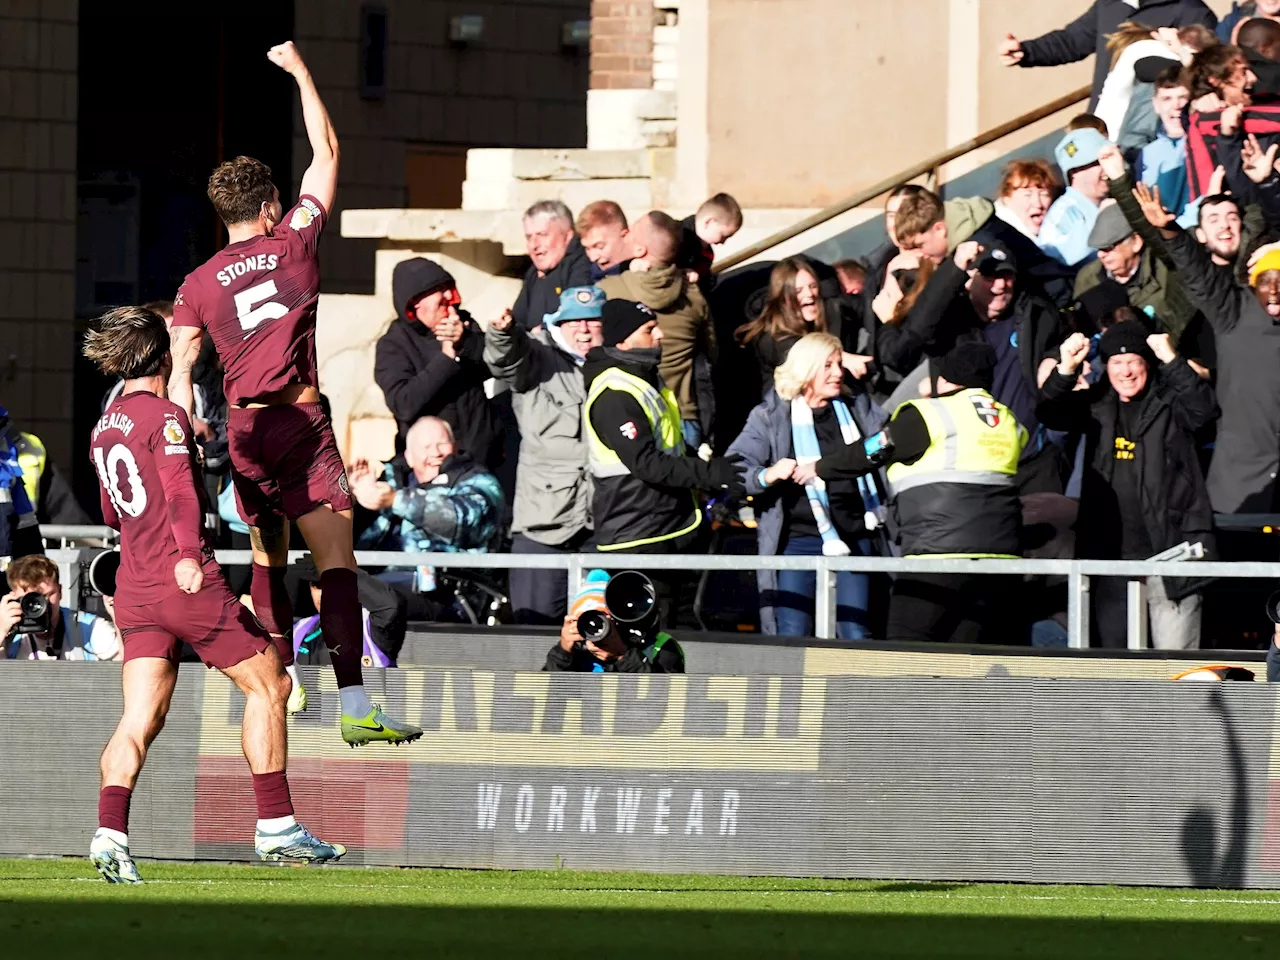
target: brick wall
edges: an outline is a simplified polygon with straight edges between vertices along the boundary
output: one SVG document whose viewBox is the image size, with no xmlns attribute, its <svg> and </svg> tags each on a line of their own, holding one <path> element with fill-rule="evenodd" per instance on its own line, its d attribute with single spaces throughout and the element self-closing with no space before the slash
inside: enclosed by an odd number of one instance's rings
<svg viewBox="0 0 1280 960">
<path fill-rule="evenodd" d="M 653 86 L 654 20 L 654 0 L 591 0 L 591 89 L 648 89 Z"/>
<path fill-rule="evenodd" d="M 358 84 L 359 0 L 309 0 L 295 4 L 296 40 L 310 66 L 341 140 L 342 160 L 336 209 L 405 206 L 405 153 L 415 144 L 452 146 L 585 147 L 588 56 L 561 48 L 563 23 L 588 18 L 590 0 L 382 0 L 388 15 L 387 95 L 383 101 L 362 100 Z M 323 292 L 372 292 L 375 241 L 340 238 L 337 215 L 321 248 Z M 448 39 L 449 19 L 459 14 L 481 14 L 485 20 L 483 39 L 468 47 L 453 46 Z M 294 177 L 296 185 L 311 156 L 299 110 L 295 105 Z"/>
<path fill-rule="evenodd" d="M 70 464 L 72 427 L 72 365 L 75 347 L 74 326 L 78 6 L 76 0 L 0 0 L 0 401 L 19 425 L 39 435 L 65 470 Z"/>
</svg>

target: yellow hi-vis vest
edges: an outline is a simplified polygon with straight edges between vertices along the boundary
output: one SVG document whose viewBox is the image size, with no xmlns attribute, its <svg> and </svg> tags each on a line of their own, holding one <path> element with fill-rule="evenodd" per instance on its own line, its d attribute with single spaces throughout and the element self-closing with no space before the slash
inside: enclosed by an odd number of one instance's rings
<svg viewBox="0 0 1280 960">
<path fill-rule="evenodd" d="M 640 405 L 646 416 L 657 447 L 661 452 L 672 455 L 683 455 L 682 424 L 677 401 L 673 392 L 666 387 L 659 391 L 643 379 L 614 367 L 602 372 L 592 383 L 584 407 L 584 418 L 588 442 L 589 465 L 593 476 L 599 478 L 622 476 L 630 473 L 615 451 L 602 441 L 593 427 L 590 415 L 591 406 L 607 389 L 618 390 L 632 396 Z"/>
<path fill-rule="evenodd" d="M 22 432 L 16 438 L 15 445 L 18 455 L 18 461 L 23 473 L 23 483 L 33 511 L 38 507 L 39 489 L 40 479 L 44 471 L 47 458 L 46 449 L 39 437 L 29 432 Z"/>
<path fill-rule="evenodd" d="M 930 434 L 931 446 L 915 463 L 893 463 L 887 472 L 904 555 L 961 558 L 1020 556 L 1020 509 L 1015 486 L 1018 462 L 1029 435 L 1010 410 L 981 389 L 965 389 L 949 396 L 906 401 L 893 413 L 895 418 L 909 405 L 921 414 Z"/>
<path fill-rule="evenodd" d="M 673 391 L 665 387 L 660 391 L 643 379 L 615 367 L 604 371 L 593 380 L 583 406 L 584 429 L 587 441 L 589 469 L 595 479 L 621 478 L 629 476 L 631 472 L 614 450 L 598 436 L 591 418 L 591 410 L 596 400 L 607 390 L 618 390 L 634 398 L 642 408 L 658 450 L 666 455 L 679 456 L 684 454 L 682 423 L 678 403 Z M 696 495 L 690 490 L 691 522 L 677 530 L 617 543 L 600 543 L 597 550 L 606 551 L 630 549 L 681 537 L 697 529 L 702 518 Z M 594 517 L 597 536 L 608 537 L 611 525 L 608 517 Z"/>
</svg>

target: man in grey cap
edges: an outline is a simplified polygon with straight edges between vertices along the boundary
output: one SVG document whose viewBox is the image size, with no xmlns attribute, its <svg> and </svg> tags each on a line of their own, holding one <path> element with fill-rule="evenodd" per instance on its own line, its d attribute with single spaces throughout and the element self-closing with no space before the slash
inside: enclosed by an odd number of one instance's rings
<svg viewBox="0 0 1280 960">
<path fill-rule="evenodd" d="M 1083 268 L 1077 276 L 1074 293 L 1077 299 L 1109 278 L 1120 284 L 1133 308 L 1144 317 L 1146 325 L 1154 332 L 1169 333 L 1175 345 L 1196 310 L 1186 295 L 1180 278 L 1155 245 L 1148 245 L 1128 221 L 1119 205 L 1109 201 L 1101 209 L 1088 238 L 1088 243 L 1098 251 L 1097 260 Z"/>
</svg>

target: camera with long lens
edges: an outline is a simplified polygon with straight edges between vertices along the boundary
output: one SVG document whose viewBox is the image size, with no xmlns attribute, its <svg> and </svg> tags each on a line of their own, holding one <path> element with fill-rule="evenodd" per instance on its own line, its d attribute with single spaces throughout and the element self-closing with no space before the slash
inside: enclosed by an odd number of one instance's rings
<svg viewBox="0 0 1280 960">
<path fill-rule="evenodd" d="M 597 643 L 605 639 L 616 624 L 622 640 L 629 645 L 642 645 L 658 625 L 658 607 L 656 590 L 651 580 L 645 575 L 636 571 L 623 571 L 613 576 L 605 587 L 604 596 L 607 611 L 589 610 L 578 616 L 577 629 L 583 641 Z"/>
<path fill-rule="evenodd" d="M 625 642 L 632 645 L 643 644 L 658 627 L 659 611 L 656 589 L 649 577 L 637 571 L 622 571 L 612 576 L 605 589 L 604 599 L 611 618 L 616 623 Z"/>
<path fill-rule="evenodd" d="M 22 635 L 47 633 L 52 627 L 52 609 L 47 597 L 38 592 L 33 591 L 25 594 L 19 599 L 21 611 L 21 618 L 14 628 L 13 633 Z"/>
<path fill-rule="evenodd" d="M 588 610 L 579 616 L 577 622 L 578 632 L 584 641 L 597 643 L 605 639 L 611 630 L 613 621 L 606 612 L 596 610 Z"/>
</svg>

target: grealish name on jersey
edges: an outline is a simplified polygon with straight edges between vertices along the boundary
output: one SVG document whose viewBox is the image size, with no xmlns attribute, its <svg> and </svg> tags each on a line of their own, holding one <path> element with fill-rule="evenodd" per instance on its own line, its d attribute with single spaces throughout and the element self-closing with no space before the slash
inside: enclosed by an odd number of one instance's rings
<svg viewBox="0 0 1280 960">
<path fill-rule="evenodd" d="M 134 421 L 124 414 L 119 412 L 111 412 L 103 416 L 99 421 L 93 432 L 92 438 L 95 442 L 98 437 L 104 430 L 113 429 L 119 429 L 127 438 L 134 428 Z"/>
<path fill-rule="evenodd" d="M 229 286 L 233 279 L 242 276 L 251 271 L 272 270 L 276 269 L 279 259 L 277 254 L 257 254 L 259 255 L 242 259 L 231 264 L 216 273 L 216 278 L 222 287 Z"/>
</svg>

